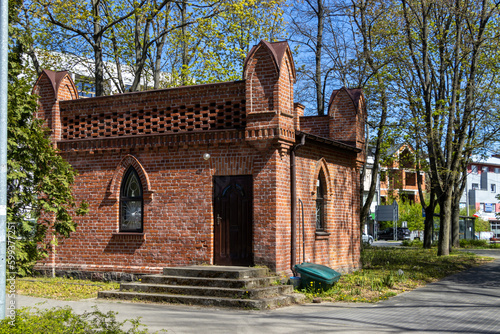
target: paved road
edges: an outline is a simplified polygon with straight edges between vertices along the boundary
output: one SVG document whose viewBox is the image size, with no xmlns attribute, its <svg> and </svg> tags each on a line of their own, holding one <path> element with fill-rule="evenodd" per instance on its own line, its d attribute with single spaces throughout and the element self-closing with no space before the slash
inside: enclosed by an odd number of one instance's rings
<svg viewBox="0 0 500 334">
<path fill-rule="evenodd" d="M 403 241 L 391 241 L 381 240 L 377 240 L 372 243 L 372 246 L 379 247 L 390 247 L 401 246 L 402 242 Z"/>
<path fill-rule="evenodd" d="M 308 304 L 267 311 L 252 311 L 190 307 L 175 305 L 161 305 L 126 303 L 91 300 L 76 302 L 65 302 L 18 296 L 17 303 L 21 306 L 33 306 L 40 302 L 44 302 L 41 307 L 68 305 L 80 313 L 96 305 L 103 311 L 113 310 L 119 312 L 118 318 L 122 320 L 142 316 L 141 321 L 152 331 L 166 329 L 170 333 L 302 333 L 408 333 L 500 333 L 500 250 L 488 250 L 482 254 L 497 257 L 496 261 L 447 278 L 443 280 L 375 304 L 356 304 L 334 303 Z"/>
</svg>

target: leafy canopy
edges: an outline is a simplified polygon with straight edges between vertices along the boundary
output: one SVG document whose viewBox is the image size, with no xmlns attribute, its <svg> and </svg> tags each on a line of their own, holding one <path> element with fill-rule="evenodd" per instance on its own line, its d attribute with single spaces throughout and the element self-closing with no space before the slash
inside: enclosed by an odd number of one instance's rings
<svg viewBox="0 0 500 334">
<path fill-rule="evenodd" d="M 7 193 L 7 219 L 9 231 L 9 246 L 15 243 L 15 261 L 8 262 L 8 271 L 12 272 L 17 271 L 19 275 L 27 275 L 36 261 L 46 256 L 50 250 L 50 245 L 56 242 L 58 238 L 67 237 L 76 229 L 76 223 L 71 214 L 83 215 L 87 210 L 87 203 L 76 204 L 70 188 L 78 174 L 60 155 L 48 136 L 48 132 L 42 121 L 33 116 L 37 109 L 37 97 L 31 94 L 31 87 L 23 76 L 20 61 L 22 46 L 18 40 L 12 39 L 10 44 L 8 68 L 8 137 L 7 148 L 8 154 Z M 12 10 L 10 22 L 14 21 L 16 12 Z M 16 32 L 13 28 L 10 35 L 15 38 Z"/>
</svg>

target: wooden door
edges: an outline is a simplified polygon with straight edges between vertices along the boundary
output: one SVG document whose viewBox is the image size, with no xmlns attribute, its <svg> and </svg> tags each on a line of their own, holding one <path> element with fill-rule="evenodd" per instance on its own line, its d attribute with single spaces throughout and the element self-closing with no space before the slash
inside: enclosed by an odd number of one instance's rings
<svg viewBox="0 0 500 334">
<path fill-rule="evenodd" d="M 215 176 L 214 181 L 214 262 L 217 265 L 247 266 L 252 265 L 253 261 L 252 246 L 252 214 L 253 210 L 252 205 L 252 176 Z"/>
</svg>

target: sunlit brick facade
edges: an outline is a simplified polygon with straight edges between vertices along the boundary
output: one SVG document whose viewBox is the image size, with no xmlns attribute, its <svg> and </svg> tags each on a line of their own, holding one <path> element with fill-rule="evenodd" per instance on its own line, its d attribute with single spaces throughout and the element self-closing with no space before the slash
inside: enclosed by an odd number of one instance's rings
<svg viewBox="0 0 500 334">
<path fill-rule="evenodd" d="M 39 270 L 72 271 L 94 273 L 160 273 L 163 267 L 197 264 L 264 265 L 277 272 L 291 273 L 291 182 L 297 184 L 297 204 L 303 202 L 305 229 L 305 260 L 302 247 L 301 206 L 296 221 L 297 263 L 307 261 L 326 265 L 343 272 L 355 270 L 360 266 L 360 234 L 359 230 L 360 168 L 364 161 L 364 141 L 365 103 L 361 90 L 340 89 L 332 94 L 328 116 L 303 117 L 304 106 L 293 102 L 295 68 L 287 42 L 269 43 L 261 40 L 246 57 L 242 81 L 219 83 L 80 99 L 68 73 L 44 71 L 35 85 L 34 93 L 40 96 L 38 117 L 45 119 L 60 153 L 79 173 L 73 188 L 76 200 L 89 202 L 89 213 L 83 217 L 75 217 L 78 227 L 71 237 L 61 242 L 47 260 L 36 265 Z M 296 180 L 291 177 L 291 149 L 296 153 Z M 318 199 L 318 181 L 323 185 L 321 203 Z M 323 221 L 319 229 L 317 223 L 319 205 Z"/>
</svg>

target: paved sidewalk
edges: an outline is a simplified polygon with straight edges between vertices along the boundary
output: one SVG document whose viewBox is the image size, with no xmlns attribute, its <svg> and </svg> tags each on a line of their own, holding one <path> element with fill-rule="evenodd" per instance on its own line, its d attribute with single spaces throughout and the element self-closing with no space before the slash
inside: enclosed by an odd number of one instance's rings
<svg viewBox="0 0 500 334">
<path fill-rule="evenodd" d="M 487 254 L 498 258 L 496 261 L 449 277 L 443 280 L 375 304 L 356 304 L 334 303 L 308 304 L 267 311 L 253 311 L 191 307 L 176 305 L 160 305 L 102 301 L 94 299 L 76 302 L 66 302 L 19 296 L 16 301 L 19 306 L 34 306 L 39 302 L 45 302 L 41 307 L 69 305 L 77 312 L 88 310 L 95 304 L 102 311 L 112 310 L 118 312 L 119 320 L 142 317 L 141 322 L 148 326 L 149 331 L 165 329 L 170 333 L 325 333 L 482 333 L 500 333 L 500 251 Z"/>
</svg>

